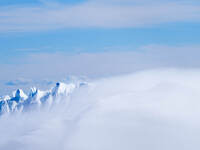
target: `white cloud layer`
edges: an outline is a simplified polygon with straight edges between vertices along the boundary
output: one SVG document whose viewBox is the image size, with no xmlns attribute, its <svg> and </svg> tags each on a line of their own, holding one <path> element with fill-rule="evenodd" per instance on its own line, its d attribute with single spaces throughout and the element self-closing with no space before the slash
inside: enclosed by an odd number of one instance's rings
<svg viewBox="0 0 200 150">
<path fill-rule="evenodd" d="M 140 150 L 186 150 L 190 149 L 194 150 L 198 150 L 200 146 L 199 141 L 200 120 L 198 119 L 200 114 L 199 104 L 200 92 L 200 70 L 167 70 L 163 70 L 145 71 L 123 76 L 108 78 L 92 82 L 91 87 L 78 90 L 71 97 L 71 102 L 67 110 L 60 106 L 56 109 L 49 112 L 26 113 L 14 116 L 6 116 L 0 119 L 0 149 L 13 150 L 42 150 L 44 149 L 53 150 L 57 149 L 62 150 L 123 150 L 121 149 L 131 150 L 135 149 Z"/>
<path fill-rule="evenodd" d="M 8 90 L 13 90 L 17 88 L 21 88 L 21 85 L 12 86 L 4 85 L 8 82 L 22 78 L 27 79 L 32 79 L 31 83 L 23 87 L 28 89 L 32 83 L 37 83 L 37 86 L 44 87 L 44 82 L 41 82 L 43 79 L 55 82 L 65 78 L 70 75 L 75 76 L 83 76 L 87 77 L 91 79 L 95 78 L 131 73 L 140 70 L 163 68 L 180 68 L 184 69 L 199 68 L 200 66 L 200 62 L 199 58 L 200 52 L 200 45 L 192 46 L 174 46 L 152 45 L 147 45 L 131 51 L 123 51 L 123 48 L 121 46 L 119 52 L 116 52 L 114 47 L 106 48 L 107 52 L 91 53 L 69 54 L 64 52 L 48 53 L 31 53 L 21 59 L 10 60 L 11 64 L 0 64 L 0 67 L 2 71 L 0 75 L 0 88 L 0 95 L 10 92 Z M 40 86 L 38 81 L 40 81 L 41 85 Z"/>
<path fill-rule="evenodd" d="M 200 22 L 200 5 L 194 2 L 176 1 L 153 1 L 145 0 L 141 2 L 129 0 L 131 1 L 124 1 L 89 1 L 82 3 L 78 3 L 73 5 L 65 4 L 54 3 L 52 4 L 46 3 L 46 5 L 32 6 L 16 6 L 0 7 L 0 32 L 26 31 L 49 30 L 53 29 L 72 28 L 87 28 L 91 27 L 98 28 L 116 28 L 139 27 L 148 27 L 153 25 L 160 24 L 178 22 Z"/>
<path fill-rule="evenodd" d="M 1 79 L 5 80 L 7 79 L 12 80 L 16 78 L 22 78 L 22 77 L 31 79 L 38 78 L 38 79 L 45 78 L 49 78 L 53 77 L 59 79 L 65 76 L 69 75 L 82 76 L 86 76 L 92 78 L 115 75 L 126 73 L 131 73 L 138 70 L 149 69 L 162 68 L 166 67 L 185 68 L 191 68 L 200 67 L 200 62 L 199 58 L 200 52 L 200 45 L 186 46 L 175 46 L 153 45 L 149 45 L 138 48 L 132 49 L 131 51 L 127 51 L 120 47 L 120 51 L 115 51 L 115 48 L 105 48 L 108 50 L 104 52 L 72 54 L 63 52 L 47 53 L 31 53 L 23 58 L 18 60 L 16 59 L 11 62 L 13 64 L 1 65 L 2 70 L 4 70 L 0 75 Z"/>
</svg>

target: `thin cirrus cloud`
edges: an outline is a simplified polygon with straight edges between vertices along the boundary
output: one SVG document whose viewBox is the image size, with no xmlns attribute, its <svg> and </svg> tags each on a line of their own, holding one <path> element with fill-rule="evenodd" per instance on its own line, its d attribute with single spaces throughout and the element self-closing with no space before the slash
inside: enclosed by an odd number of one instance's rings
<svg viewBox="0 0 200 150">
<path fill-rule="evenodd" d="M 74 28 L 124 28 L 147 27 L 159 24 L 177 22 L 200 22 L 200 4 L 190 2 L 190 3 L 174 1 L 174 2 L 164 1 L 157 1 L 151 4 L 149 0 L 147 1 L 142 1 L 141 3 L 137 3 L 137 1 L 127 1 L 123 3 L 122 1 L 117 1 L 121 3 L 111 1 L 107 2 L 103 1 L 89 1 L 75 4 L 57 3 L 52 5 L 47 2 L 42 5 L 28 6 L 16 5 L 14 6 L 0 7 L 0 32 L 27 31 L 36 31 L 57 29 Z"/>
</svg>

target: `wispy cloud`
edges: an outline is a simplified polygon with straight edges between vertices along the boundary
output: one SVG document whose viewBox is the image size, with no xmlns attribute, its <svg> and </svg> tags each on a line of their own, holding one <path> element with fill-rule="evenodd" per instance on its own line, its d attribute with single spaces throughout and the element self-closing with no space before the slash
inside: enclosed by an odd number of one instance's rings
<svg viewBox="0 0 200 150">
<path fill-rule="evenodd" d="M 11 86 L 15 86 L 22 85 L 20 86 L 25 85 L 26 85 L 30 83 L 31 82 L 33 82 L 29 79 L 20 78 L 16 80 L 11 80 L 5 83 L 6 85 Z"/>
<path fill-rule="evenodd" d="M 37 52 L 41 52 L 41 49 L 43 51 L 51 49 L 51 47 L 49 46 L 40 46 L 42 47 L 29 48 L 31 47 L 23 48 L 18 48 L 13 51 L 20 52 L 24 52 L 22 53 L 26 52 L 30 53 Z"/>
<path fill-rule="evenodd" d="M 86 28 L 90 27 L 97 28 L 118 28 L 141 27 L 148 27 L 154 25 L 173 22 L 200 22 L 200 5 L 192 3 L 178 2 L 177 1 L 171 2 L 162 1 L 151 3 L 147 0 L 140 3 L 133 3 L 136 1 L 130 1 L 129 3 L 120 1 L 120 4 L 112 1 L 107 2 L 91 1 L 71 5 L 58 3 L 56 5 L 52 5 L 25 6 L 18 6 L 0 7 L 0 32 L 26 31 L 49 30 L 53 29 L 72 28 Z"/>
<path fill-rule="evenodd" d="M 23 77 L 26 78 L 50 78 L 48 77 L 59 78 L 65 77 L 68 75 L 81 75 L 90 77 L 105 76 L 114 75 L 122 73 L 129 73 L 138 70 L 158 68 L 167 67 L 192 68 L 196 67 L 200 67 L 200 62 L 199 58 L 200 52 L 200 45 L 192 46 L 174 46 L 152 45 L 148 45 L 138 48 L 132 49 L 132 50 L 124 48 L 124 51 L 120 46 L 120 51 L 116 52 L 112 47 L 105 52 L 93 53 L 88 53 L 70 54 L 65 52 L 43 53 L 29 53 L 22 59 L 14 60 L 13 64 L 1 65 L 2 70 L 4 70 L 0 75 L 1 79 L 10 79 Z"/>
</svg>

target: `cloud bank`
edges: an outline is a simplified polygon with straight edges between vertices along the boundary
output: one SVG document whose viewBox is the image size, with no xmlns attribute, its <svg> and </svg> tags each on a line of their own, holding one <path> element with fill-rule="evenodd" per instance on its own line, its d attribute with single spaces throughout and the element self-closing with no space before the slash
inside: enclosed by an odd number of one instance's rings
<svg viewBox="0 0 200 150">
<path fill-rule="evenodd" d="M 1 79 L 14 79 L 14 77 L 20 78 L 24 77 L 30 79 L 39 78 L 37 79 L 45 78 L 49 78 L 54 77 L 54 79 L 60 79 L 69 75 L 81 76 L 86 76 L 92 78 L 122 74 L 127 73 L 131 73 L 138 70 L 148 69 L 163 68 L 167 67 L 168 68 L 172 67 L 179 68 L 194 68 L 200 66 L 200 61 L 198 56 L 200 55 L 200 45 L 176 46 L 154 45 L 148 45 L 139 48 L 131 49 L 131 51 L 123 50 L 123 47 L 120 51 L 116 51 L 112 47 L 104 52 L 88 53 L 87 52 L 75 54 L 71 54 L 63 52 L 47 53 L 30 53 L 21 59 L 10 60 L 10 64 L 1 65 L 2 70 L 4 70 L 0 75 Z"/>
<path fill-rule="evenodd" d="M 32 53 L 28 53 L 22 56 L 23 59 L 18 59 L 16 58 L 9 60 L 10 64 L 0 64 L 0 67 L 2 71 L 0 75 L 0 92 L 1 96 L 6 93 L 8 93 L 17 88 L 22 88 L 21 84 L 16 84 L 12 86 L 8 85 L 9 82 L 16 83 L 20 83 L 19 79 L 31 80 L 32 81 L 22 87 L 27 89 L 35 85 L 43 89 L 49 88 L 50 83 L 56 83 L 57 81 L 64 80 L 70 76 L 86 77 L 90 79 L 112 76 L 123 74 L 131 73 L 142 70 L 154 69 L 163 68 L 178 68 L 183 69 L 200 68 L 200 61 L 198 56 L 200 55 L 200 45 L 177 46 L 155 45 L 148 45 L 143 47 L 132 49 L 128 49 L 131 51 L 127 51 L 127 48 L 120 47 L 120 51 L 116 51 L 117 48 L 109 47 L 111 48 L 106 47 L 106 51 L 102 52 L 92 53 L 81 53 L 71 54 L 64 52 L 46 53 L 36 52 Z"/>
<path fill-rule="evenodd" d="M 13 150 L 11 149 L 22 150 L 39 150 L 46 149 L 53 150 L 57 149 L 64 150 L 108 150 L 113 149 L 118 150 L 125 149 L 130 150 L 134 149 L 141 150 L 161 150 L 159 149 L 167 150 L 169 149 L 174 150 L 190 149 L 197 150 L 200 146 L 198 140 L 200 120 L 198 119 L 200 112 L 199 108 L 200 70 L 173 70 L 166 69 L 164 70 L 159 70 L 145 71 L 123 76 L 114 77 L 93 81 L 89 87 L 77 90 L 71 96 L 71 102 L 68 108 L 64 109 L 60 106 L 56 109 L 46 112 L 45 111 L 20 114 L 20 115 L 5 116 L 0 118 L 0 149 Z"/>
<path fill-rule="evenodd" d="M 29 6 L 24 5 L 22 6 L 18 5 L 16 6 L 8 6 L 0 7 L 0 32 L 9 32 L 36 31 L 57 29 L 74 28 L 126 28 L 145 27 L 149 27 L 155 25 L 168 23 L 181 22 L 200 22 L 200 5 L 194 1 L 189 2 L 183 1 L 184 2 L 176 1 L 149 1 L 147 0 L 139 2 L 140 1 L 133 1 L 87 1 L 71 5 L 63 3 L 51 3 L 47 2 L 43 5 Z"/>
<path fill-rule="evenodd" d="M 86 53 L 70 54 L 65 52 L 45 53 L 29 53 L 21 58 L 24 59 L 16 59 L 10 60 L 10 64 L 0 64 L 0 67 L 2 71 L 0 75 L 1 80 L 0 85 L 1 89 L 0 90 L 1 95 L 7 93 L 12 92 L 9 90 L 14 90 L 17 88 L 22 88 L 20 84 L 19 79 L 30 80 L 31 78 L 31 82 L 30 82 L 22 87 L 28 89 L 28 88 L 35 85 L 43 89 L 47 88 L 49 83 L 54 83 L 61 80 L 65 79 L 70 76 L 87 77 L 90 79 L 130 73 L 137 71 L 150 69 L 167 68 L 183 68 L 181 69 L 200 68 L 200 61 L 198 56 L 200 55 L 200 45 L 186 46 L 176 46 L 154 45 L 148 45 L 139 48 L 133 49 L 130 51 L 124 50 L 124 52 L 122 47 L 120 47 L 120 51 L 115 51 L 115 48 L 106 48 L 107 51 L 103 52 L 91 53 Z M 8 85 L 9 82 L 16 84 L 12 86 Z"/>
</svg>

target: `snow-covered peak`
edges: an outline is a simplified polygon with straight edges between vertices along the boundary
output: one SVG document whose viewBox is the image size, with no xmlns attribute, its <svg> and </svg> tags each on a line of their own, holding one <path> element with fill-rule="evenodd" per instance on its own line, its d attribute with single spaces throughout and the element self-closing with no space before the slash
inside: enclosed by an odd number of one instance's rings
<svg viewBox="0 0 200 150">
<path fill-rule="evenodd" d="M 64 94 L 68 94 L 72 92 L 76 87 L 76 85 L 72 83 L 68 84 L 62 83 L 63 82 L 59 82 L 55 84 L 57 85 L 52 89 L 52 95 L 54 96 L 55 95 Z"/>
<path fill-rule="evenodd" d="M 17 90 L 13 92 L 12 100 L 18 101 L 23 100 L 25 100 L 29 97 L 22 91 L 24 90 L 18 89 Z"/>
<path fill-rule="evenodd" d="M 7 95 L 3 97 L 3 100 L 6 101 L 10 99 L 10 97 L 11 96 Z"/>
<path fill-rule="evenodd" d="M 30 93 L 34 93 L 38 90 L 37 89 L 36 87 L 32 87 L 30 90 Z"/>
<path fill-rule="evenodd" d="M 37 92 L 38 91 L 36 87 L 32 87 L 30 90 L 29 97 L 33 97 Z"/>
<path fill-rule="evenodd" d="M 11 97 L 7 96 L 3 98 L 1 98 L 0 102 L 0 114 L 5 113 L 17 112 L 21 112 L 25 110 L 29 110 L 31 108 L 35 108 L 35 107 L 40 109 L 43 106 L 48 105 L 49 108 L 53 106 L 52 105 L 60 103 L 62 101 L 68 100 L 67 99 L 67 98 L 75 89 L 85 85 L 85 83 L 78 84 L 76 83 L 69 83 L 67 84 L 62 82 L 58 82 L 51 90 L 43 91 L 40 90 L 34 87 L 30 88 L 30 94 L 29 92 L 28 97 L 21 89 L 17 89 L 16 91 L 14 91 Z"/>
</svg>

